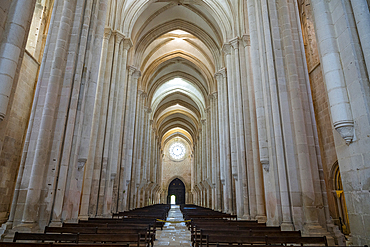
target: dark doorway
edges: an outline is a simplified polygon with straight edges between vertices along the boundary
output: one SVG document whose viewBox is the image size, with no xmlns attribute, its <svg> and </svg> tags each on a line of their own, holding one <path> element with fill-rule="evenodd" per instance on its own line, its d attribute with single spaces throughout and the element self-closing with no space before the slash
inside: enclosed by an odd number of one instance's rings
<svg viewBox="0 0 370 247">
<path fill-rule="evenodd" d="M 180 179 L 176 178 L 170 184 L 168 190 L 167 203 L 170 204 L 171 202 L 171 197 L 173 194 L 176 198 L 175 202 L 176 202 L 177 205 L 181 204 L 185 204 L 185 186 L 183 182 Z"/>
</svg>

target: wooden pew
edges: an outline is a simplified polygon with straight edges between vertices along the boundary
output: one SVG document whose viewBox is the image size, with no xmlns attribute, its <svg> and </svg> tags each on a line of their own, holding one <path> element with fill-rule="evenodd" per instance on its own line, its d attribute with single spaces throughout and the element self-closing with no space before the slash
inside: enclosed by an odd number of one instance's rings
<svg viewBox="0 0 370 247">
<path fill-rule="evenodd" d="M 280 227 L 271 227 L 261 226 L 263 227 L 255 226 L 244 227 L 240 230 L 238 225 L 215 225 L 197 226 L 196 224 L 191 233 L 191 241 L 194 242 L 197 237 L 201 235 L 201 230 L 209 232 L 207 233 L 214 232 L 223 232 L 221 231 L 230 232 L 245 232 L 246 236 L 250 231 L 258 232 L 262 232 L 257 236 L 264 236 L 269 233 L 277 234 L 282 232 L 281 231 Z M 264 231 L 265 235 L 262 234 Z"/>
<path fill-rule="evenodd" d="M 68 242 L 77 243 L 78 241 L 78 234 L 59 234 L 55 233 L 55 234 L 35 233 L 27 233 L 15 232 L 14 239 L 13 237 L 13 242 L 22 241 L 35 241 L 46 242 L 44 241 L 53 242 Z"/>
<path fill-rule="evenodd" d="M 53 233 L 66 234 L 70 233 L 75 234 L 140 234 L 141 240 L 146 242 L 152 246 L 154 245 L 155 235 L 154 233 L 150 232 L 148 228 L 135 227 L 119 228 L 109 228 L 105 227 L 101 228 L 97 227 L 45 227 L 44 233 Z"/>
<path fill-rule="evenodd" d="M 207 235 L 220 235 L 239 236 L 260 237 L 278 237 L 282 236 L 289 237 L 300 237 L 302 232 L 298 231 L 284 231 L 284 232 L 272 230 L 273 231 L 259 230 L 233 230 L 229 229 L 219 230 L 205 230 L 201 229 L 199 234 L 195 234 L 193 240 L 193 246 L 201 246 L 205 244 Z"/>
<path fill-rule="evenodd" d="M 238 235 L 240 236 L 232 235 L 206 235 L 206 246 L 215 245 L 215 246 L 235 244 L 242 245 L 278 245 L 299 244 L 302 246 L 306 244 L 315 245 L 323 245 L 327 246 L 326 237 L 304 237 L 284 236 L 280 236 L 274 237 L 266 236 L 262 237 L 256 236 L 248 236 Z"/>
<path fill-rule="evenodd" d="M 52 247 L 52 243 L 22 243 L 6 242 L 0 242 L 0 247 Z"/>
<path fill-rule="evenodd" d="M 148 228 L 150 232 L 154 233 L 155 235 L 156 229 L 154 225 L 155 224 L 139 223 L 125 223 L 121 224 L 115 223 L 106 223 L 100 222 L 102 223 L 63 223 L 63 227 L 89 227 L 108 228 Z"/>
<path fill-rule="evenodd" d="M 304 237 L 284 236 L 267 236 L 266 239 L 266 244 L 269 245 L 273 244 L 276 245 L 299 244 L 302 246 L 306 244 L 313 245 L 323 245 L 328 246 L 326 236 L 320 237 Z"/>
<path fill-rule="evenodd" d="M 99 223 L 107 224 L 105 223 L 112 224 L 149 224 L 154 225 L 155 228 L 159 227 L 163 230 L 164 222 L 160 222 L 155 219 L 157 218 L 124 218 L 120 219 L 104 218 L 92 218 L 88 220 L 79 220 L 79 224 Z"/>
<path fill-rule="evenodd" d="M 80 244 L 81 243 L 86 243 L 90 244 L 95 243 L 115 243 L 124 244 L 128 246 L 134 244 L 138 247 L 143 246 L 147 246 L 147 241 L 142 239 L 140 234 L 129 234 L 124 233 L 116 234 L 110 234 L 112 233 L 106 234 L 102 233 L 98 234 L 64 234 L 42 233 L 22 233 L 16 232 L 14 237 L 13 242 L 20 241 L 37 241 L 46 242 L 44 241 L 59 243 L 63 242 Z"/>
</svg>

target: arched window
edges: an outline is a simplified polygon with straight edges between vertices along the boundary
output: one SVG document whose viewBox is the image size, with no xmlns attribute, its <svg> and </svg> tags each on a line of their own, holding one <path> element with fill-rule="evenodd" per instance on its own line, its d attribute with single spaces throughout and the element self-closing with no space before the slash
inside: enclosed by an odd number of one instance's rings
<svg viewBox="0 0 370 247">
<path fill-rule="evenodd" d="M 333 166 L 332 173 L 333 191 L 332 191 L 335 198 L 338 215 L 338 219 L 337 222 L 340 227 L 340 230 L 345 234 L 349 234 L 350 232 L 348 217 L 348 215 L 345 201 L 345 197 L 343 192 L 343 188 L 341 178 L 338 162 L 334 162 L 336 163 Z"/>
</svg>

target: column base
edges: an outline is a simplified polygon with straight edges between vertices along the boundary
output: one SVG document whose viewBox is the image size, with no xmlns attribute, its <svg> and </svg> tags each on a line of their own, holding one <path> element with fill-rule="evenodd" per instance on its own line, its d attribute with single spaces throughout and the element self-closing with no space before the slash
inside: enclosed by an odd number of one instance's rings
<svg viewBox="0 0 370 247">
<path fill-rule="evenodd" d="M 3 224 L 2 224 L 0 228 L 0 242 L 2 241 L 8 229 L 12 229 L 11 228 L 13 224 L 13 222 L 7 222 Z"/>
<path fill-rule="evenodd" d="M 90 215 L 79 215 L 78 218 L 78 220 L 88 220 L 89 216 Z"/>
<path fill-rule="evenodd" d="M 302 235 L 303 236 L 317 237 L 326 236 L 328 245 L 330 246 L 334 246 L 335 244 L 334 238 L 332 237 L 330 233 L 319 224 L 317 223 L 306 223 L 305 225 L 304 223 Z"/>
<path fill-rule="evenodd" d="M 2 237 L 2 241 L 5 242 L 13 242 L 13 237 L 14 239 L 15 232 L 21 232 L 38 233 L 42 233 L 44 229 L 40 229 L 39 225 L 35 222 L 26 222 L 26 221 L 12 228 L 13 224 L 12 222 L 9 222 L 9 225 L 6 227 L 9 227 L 4 233 Z"/>
<path fill-rule="evenodd" d="M 326 225 L 329 232 L 334 238 L 335 245 L 343 246 L 347 246 L 346 241 L 344 234 L 340 231 L 338 226 L 331 223 Z"/>
<path fill-rule="evenodd" d="M 242 220 L 250 220 L 250 216 L 248 215 L 244 215 L 240 217 L 238 217 L 238 221 L 239 219 Z"/>
<path fill-rule="evenodd" d="M 52 220 L 49 225 L 51 227 L 61 227 L 62 225 L 62 221 L 60 220 Z"/>
<path fill-rule="evenodd" d="M 267 221 L 267 217 L 265 216 L 256 216 L 256 221 L 257 219 L 258 223 L 266 223 Z"/>
<path fill-rule="evenodd" d="M 280 226 L 282 231 L 294 231 L 294 225 L 290 222 L 282 222 L 281 226 Z"/>
</svg>

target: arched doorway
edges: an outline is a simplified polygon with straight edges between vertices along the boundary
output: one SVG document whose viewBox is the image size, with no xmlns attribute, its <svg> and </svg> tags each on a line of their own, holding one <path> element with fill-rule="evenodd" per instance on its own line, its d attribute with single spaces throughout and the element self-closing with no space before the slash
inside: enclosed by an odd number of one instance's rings
<svg viewBox="0 0 370 247">
<path fill-rule="evenodd" d="M 184 183 L 179 179 L 177 178 L 173 180 L 172 181 L 169 185 L 168 191 L 167 202 L 169 205 L 171 202 L 171 196 L 175 196 L 175 202 L 177 205 L 181 204 L 185 204 L 185 187 Z"/>
</svg>

